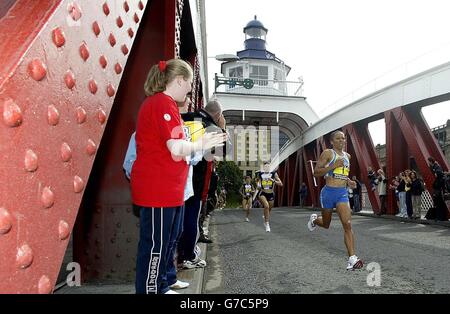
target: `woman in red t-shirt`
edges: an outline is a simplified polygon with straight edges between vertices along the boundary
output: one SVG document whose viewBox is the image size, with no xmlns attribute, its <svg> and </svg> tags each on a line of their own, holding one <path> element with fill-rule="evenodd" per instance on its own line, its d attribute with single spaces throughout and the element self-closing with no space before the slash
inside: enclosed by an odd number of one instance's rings
<svg viewBox="0 0 450 314">
<path fill-rule="evenodd" d="M 133 203 L 140 208 L 140 238 L 138 248 L 136 274 L 136 293 L 174 293 L 170 288 L 185 288 L 189 284 L 180 282 L 168 283 L 166 274 L 169 263 L 174 263 L 169 260 L 169 244 L 178 233 L 175 227 L 182 218 L 180 214 L 184 201 L 184 188 L 186 183 L 188 171 L 188 164 L 184 157 L 190 155 L 194 152 L 221 145 L 224 136 L 207 134 L 201 140 L 194 143 L 187 142 L 184 138 L 181 119 L 176 102 L 183 102 L 191 89 L 193 74 L 191 66 L 183 60 L 177 59 L 167 61 L 161 61 L 150 69 L 144 88 L 147 97 L 142 105 L 138 116 L 136 130 L 136 141 L 137 157 L 131 172 L 131 187 Z"/>
</svg>

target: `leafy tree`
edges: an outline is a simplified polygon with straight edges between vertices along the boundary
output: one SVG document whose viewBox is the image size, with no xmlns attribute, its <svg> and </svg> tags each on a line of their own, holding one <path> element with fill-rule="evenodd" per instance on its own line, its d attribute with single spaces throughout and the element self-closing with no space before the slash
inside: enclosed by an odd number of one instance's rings
<svg viewBox="0 0 450 314">
<path fill-rule="evenodd" d="M 239 196 L 239 190 L 243 182 L 243 174 L 241 169 L 232 161 L 223 161 L 218 164 L 217 169 L 217 173 L 219 176 L 218 186 L 219 190 L 224 186 L 228 195 L 227 197 L 234 195 L 235 196 Z"/>
</svg>

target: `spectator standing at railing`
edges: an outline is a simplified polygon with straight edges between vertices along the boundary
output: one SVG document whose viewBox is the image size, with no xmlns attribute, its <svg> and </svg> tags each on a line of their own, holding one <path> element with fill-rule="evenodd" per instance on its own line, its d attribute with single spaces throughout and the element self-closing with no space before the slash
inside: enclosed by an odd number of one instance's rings
<svg viewBox="0 0 450 314">
<path fill-rule="evenodd" d="M 380 211 L 378 215 L 386 214 L 386 196 L 387 192 L 386 190 L 387 184 L 387 180 L 385 176 L 384 172 L 381 168 L 377 171 L 378 177 L 377 176 L 378 188 L 378 192 L 380 200 L 381 206 Z"/>
<path fill-rule="evenodd" d="M 358 212 L 362 210 L 361 197 L 362 188 L 361 187 L 361 183 L 357 180 L 356 176 L 353 176 L 352 179 L 355 183 L 356 181 L 356 186 L 353 190 L 353 203 L 354 201 L 353 208 L 354 212 Z"/>
<path fill-rule="evenodd" d="M 370 165 L 368 168 L 368 177 L 370 184 L 371 190 L 374 191 L 376 190 L 376 187 L 378 184 L 377 176 L 375 172 Z"/>
<path fill-rule="evenodd" d="M 302 182 L 299 192 L 299 196 L 300 208 L 303 208 L 304 204 L 305 203 L 308 192 L 307 186 L 306 186 L 305 182 Z"/>
<path fill-rule="evenodd" d="M 439 164 L 433 157 L 429 157 L 428 160 L 430 169 L 434 173 L 435 177 L 433 184 L 433 200 L 435 212 L 434 217 L 437 220 L 447 221 L 447 207 L 445 203 L 444 196 L 444 188 L 445 184 L 444 177 L 444 172 L 442 168 Z"/>
<path fill-rule="evenodd" d="M 131 171 L 131 187 L 133 203 L 140 207 L 140 233 L 136 263 L 136 294 L 147 294 L 175 293 L 170 287 L 167 277 L 167 271 L 169 263 L 173 263 L 169 256 L 171 252 L 168 248 L 179 233 L 178 225 L 180 221 L 184 202 L 184 190 L 187 180 L 189 168 L 185 158 L 195 152 L 217 146 L 223 142 L 223 136 L 206 135 L 197 143 L 190 143 L 185 140 L 180 113 L 176 102 L 183 102 L 191 89 L 193 74 L 191 66 L 178 58 L 167 61 L 161 61 L 150 69 L 144 88 L 147 97 L 142 104 L 138 115 L 135 138 L 137 151 L 136 158 Z"/>
<path fill-rule="evenodd" d="M 413 211 L 412 218 L 415 219 L 420 219 L 421 217 L 421 197 L 422 193 L 424 190 L 424 183 L 421 179 L 417 177 L 417 173 L 413 170 L 410 175 L 411 181 L 411 187 L 412 205 Z"/>
<path fill-rule="evenodd" d="M 399 212 L 397 215 L 398 217 L 405 218 L 407 217 L 406 197 L 405 185 L 406 186 L 405 176 L 403 172 L 401 172 L 398 177 L 399 177 L 399 184 L 397 187 L 399 199 Z"/>
<path fill-rule="evenodd" d="M 389 184 L 389 188 L 392 192 L 395 200 L 396 200 L 397 208 L 400 208 L 399 203 L 398 187 L 399 185 L 399 178 L 400 177 L 396 176 L 392 179 L 390 186 Z"/>
</svg>

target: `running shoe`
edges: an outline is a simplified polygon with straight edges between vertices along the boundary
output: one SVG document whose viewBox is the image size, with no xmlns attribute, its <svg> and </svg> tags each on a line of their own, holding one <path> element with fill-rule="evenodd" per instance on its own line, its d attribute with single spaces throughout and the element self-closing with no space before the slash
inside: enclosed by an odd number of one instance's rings
<svg viewBox="0 0 450 314">
<path fill-rule="evenodd" d="M 179 280 L 178 279 L 175 283 L 169 286 L 170 289 L 183 289 L 189 287 L 190 284 L 188 282 L 184 282 Z"/>
<path fill-rule="evenodd" d="M 363 267 L 363 261 L 359 259 L 356 255 L 352 255 L 354 256 L 349 257 L 347 265 L 347 270 L 351 270 L 360 269 Z"/>
</svg>

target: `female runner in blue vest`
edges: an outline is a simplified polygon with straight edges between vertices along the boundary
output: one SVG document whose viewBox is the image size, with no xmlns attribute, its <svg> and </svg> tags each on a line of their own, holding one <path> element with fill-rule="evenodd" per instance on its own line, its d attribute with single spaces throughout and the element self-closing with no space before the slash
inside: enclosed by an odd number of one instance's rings
<svg viewBox="0 0 450 314">
<path fill-rule="evenodd" d="M 347 270 L 359 269 L 363 267 L 363 262 L 355 255 L 354 242 L 354 238 L 351 225 L 351 213 L 348 196 L 347 187 L 356 188 L 356 182 L 349 179 L 350 163 L 351 156 L 347 153 L 343 151 L 346 141 L 343 131 L 334 131 L 330 137 L 331 142 L 333 149 L 327 149 L 322 153 L 314 170 L 314 176 L 318 177 L 325 176 L 326 184 L 321 191 L 320 198 L 322 210 L 322 216 L 318 217 L 317 214 L 312 214 L 307 225 L 311 232 L 318 226 L 328 229 L 331 221 L 333 207 L 336 208 L 344 230 L 344 240 L 348 253 L 349 257 L 347 265 Z"/>
</svg>

